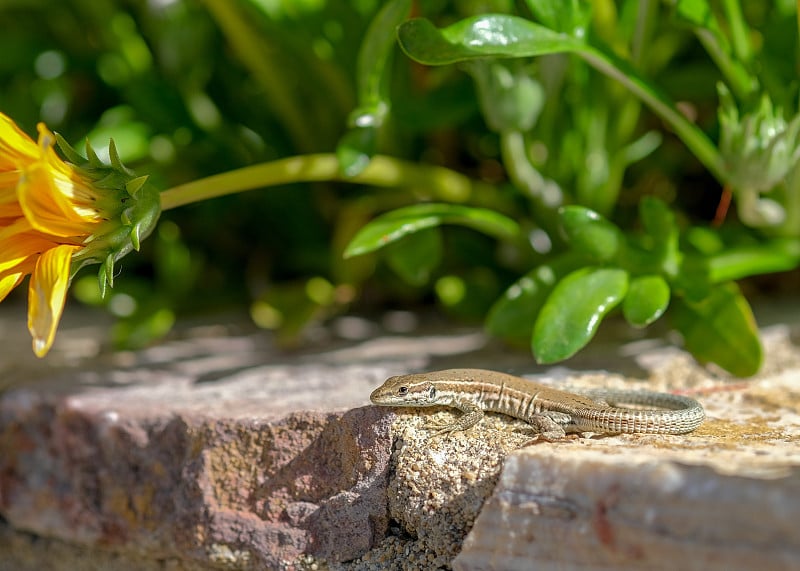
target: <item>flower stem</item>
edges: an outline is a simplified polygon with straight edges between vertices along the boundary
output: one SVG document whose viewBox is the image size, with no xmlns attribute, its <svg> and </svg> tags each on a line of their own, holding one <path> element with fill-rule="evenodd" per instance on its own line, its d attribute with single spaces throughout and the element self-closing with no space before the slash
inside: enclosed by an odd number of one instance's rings
<svg viewBox="0 0 800 571">
<path fill-rule="evenodd" d="M 493 187 L 443 167 L 413 163 L 382 155 L 374 156 L 369 165 L 358 175 L 347 177 L 340 170 L 338 160 L 334 154 L 312 154 L 296 156 L 243 168 L 212 176 L 174 187 L 161 193 L 162 211 L 192 203 L 253 189 L 290 183 L 324 181 L 342 181 L 384 187 L 414 187 L 439 199 L 455 202 L 479 199 L 489 193 L 495 194 Z"/>
</svg>

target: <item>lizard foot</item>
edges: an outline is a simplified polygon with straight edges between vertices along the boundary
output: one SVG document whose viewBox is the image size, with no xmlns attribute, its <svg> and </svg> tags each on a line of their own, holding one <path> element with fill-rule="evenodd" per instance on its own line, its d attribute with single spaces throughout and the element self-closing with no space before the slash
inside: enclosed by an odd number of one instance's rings
<svg viewBox="0 0 800 571">
<path fill-rule="evenodd" d="M 452 422 L 448 422 L 440 420 L 430 420 L 423 426 L 428 430 L 434 431 L 434 436 L 444 434 L 448 434 L 459 431 L 464 431 L 470 428 L 479 422 L 483 415 L 482 411 L 478 409 L 462 415 Z"/>
</svg>

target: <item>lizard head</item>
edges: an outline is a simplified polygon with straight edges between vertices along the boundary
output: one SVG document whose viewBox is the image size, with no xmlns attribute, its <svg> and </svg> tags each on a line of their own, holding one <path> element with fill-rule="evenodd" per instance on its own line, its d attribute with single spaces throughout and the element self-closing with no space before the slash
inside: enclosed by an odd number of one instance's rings
<svg viewBox="0 0 800 571">
<path fill-rule="evenodd" d="M 391 377 L 371 393 L 370 399 L 373 404 L 385 406 L 408 406 L 417 407 L 434 406 L 442 403 L 437 401 L 437 390 L 433 383 L 423 374 L 412 374 Z"/>
</svg>

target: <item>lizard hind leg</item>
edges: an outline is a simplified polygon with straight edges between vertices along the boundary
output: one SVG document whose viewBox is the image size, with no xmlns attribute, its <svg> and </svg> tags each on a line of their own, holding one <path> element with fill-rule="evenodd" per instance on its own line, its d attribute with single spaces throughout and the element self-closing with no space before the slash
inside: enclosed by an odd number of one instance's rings
<svg viewBox="0 0 800 571">
<path fill-rule="evenodd" d="M 566 438 L 567 427 L 572 421 L 571 415 L 554 411 L 545 411 L 532 415 L 527 421 L 542 440 L 551 441 L 562 440 Z"/>
</svg>

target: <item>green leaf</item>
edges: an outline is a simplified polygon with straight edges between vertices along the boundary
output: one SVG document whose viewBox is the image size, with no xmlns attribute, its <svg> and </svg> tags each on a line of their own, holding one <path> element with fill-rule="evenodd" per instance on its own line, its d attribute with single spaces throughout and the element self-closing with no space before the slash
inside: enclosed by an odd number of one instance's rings
<svg viewBox="0 0 800 571">
<path fill-rule="evenodd" d="M 542 308 L 534 327 L 532 339 L 532 349 L 538 363 L 547 364 L 568 358 L 586 345 L 594 336 L 601 321 L 626 295 L 628 288 L 628 273 L 622 269 L 587 267 L 573 272 L 558 283 Z"/>
<path fill-rule="evenodd" d="M 666 310 L 670 300 L 670 289 L 668 284 L 661 276 L 655 275 L 638 276 L 631 280 L 629 289 L 622 306 L 624 318 L 634 327 L 644 327 L 660 318 Z"/>
<path fill-rule="evenodd" d="M 408 56 L 421 63 L 429 65 L 443 65 L 487 56 L 502 57 L 526 57 L 578 50 L 584 46 L 583 42 L 540 25 L 518 17 L 505 15 L 485 15 L 462 20 L 446 28 L 438 29 L 427 19 L 419 18 L 404 22 L 398 29 L 398 42 Z"/>
<path fill-rule="evenodd" d="M 460 205 L 433 203 L 424 203 L 398 209 L 384 214 L 373 220 L 360 230 L 348 245 L 344 253 L 345 258 L 363 254 L 379 249 L 407 235 L 444 224 L 455 224 L 469 227 L 501 239 L 511 239 L 519 233 L 519 225 L 509 218 L 491 210 Z"/>
<path fill-rule="evenodd" d="M 690 302 L 686 300 L 677 300 L 674 321 L 676 327 L 683 337 L 686 348 L 699 362 L 713 362 L 732 374 L 742 377 L 750 376 L 758 372 L 763 360 L 763 350 L 759 339 L 757 326 L 749 305 L 735 283 L 728 283 L 714 288 L 709 296 L 698 302 Z"/>
<path fill-rule="evenodd" d="M 428 282 L 434 269 L 441 263 L 443 251 L 443 242 L 439 228 L 431 228 L 408 235 L 404 240 L 392 243 L 386 249 L 387 262 L 392 269 L 407 283 L 413 286 L 421 286 Z"/>
<path fill-rule="evenodd" d="M 559 213 L 563 230 L 569 244 L 574 250 L 587 256 L 592 260 L 598 262 L 605 262 L 614 258 L 617 254 L 623 241 L 623 236 L 619 228 L 594 211 L 581 206 L 573 205 L 560 208 Z"/>
<path fill-rule="evenodd" d="M 800 240 L 788 238 L 784 239 L 776 239 L 752 246 L 735 246 L 708 257 L 709 279 L 710 283 L 718 283 L 740 279 L 751 276 L 777 272 L 790 271 L 800 266 Z"/>
<path fill-rule="evenodd" d="M 397 32 L 400 46 L 410 58 L 427 65 L 443 65 L 480 58 L 518 58 L 565 52 L 575 53 L 596 69 L 622 84 L 666 121 L 697 158 L 721 181 L 726 181 L 727 171 L 719 151 L 702 130 L 688 120 L 662 91 L 643 77 L 631 64 L 608 49 L 585 41 L 586 36 L 573 36 L 556 32 L 548 28 L 516 16 L 493 14 L 464 19 L 439 30 L 427 19 L 412 19 L 400 25 Z"/>
<path fill-rule="evenodd" d="M 566 253 L 547 263 L 536 267 L 509 287 L 494 304 L 488 314 L 485 327 L 489 334 L 508 340 L 529 343 L 535 320 L 548 296 L 559 280 L 585 263 L 582 256 L 571 253 Z"/>
</svg>

